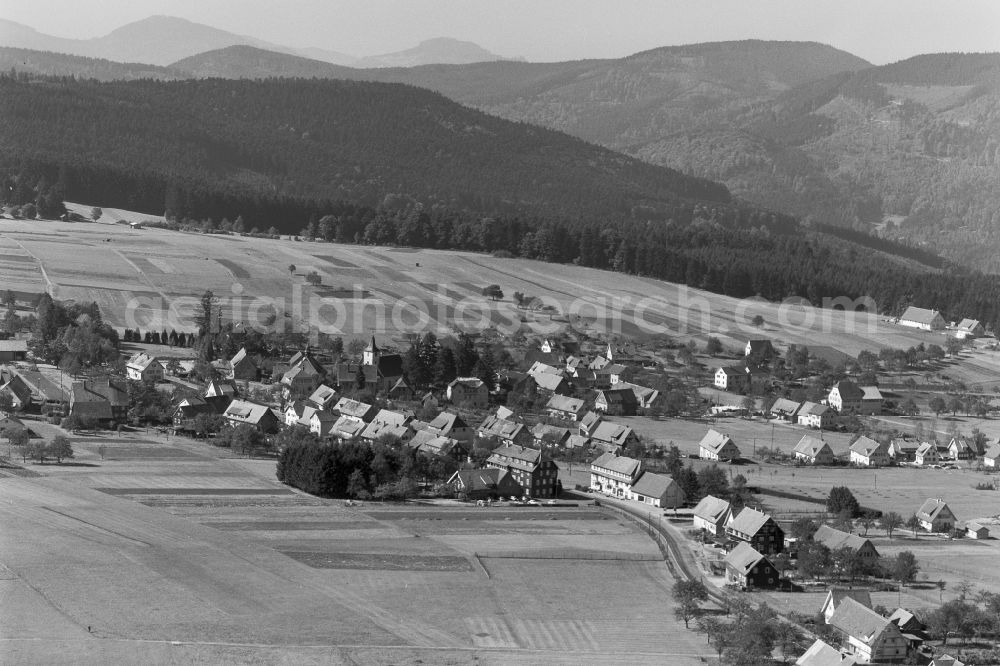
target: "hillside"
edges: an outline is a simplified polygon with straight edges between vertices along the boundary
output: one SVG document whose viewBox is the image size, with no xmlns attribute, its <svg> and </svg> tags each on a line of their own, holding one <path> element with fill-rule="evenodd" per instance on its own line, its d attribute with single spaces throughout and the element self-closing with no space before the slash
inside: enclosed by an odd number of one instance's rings
<svg viewBox="0 0 1000 666">
<path fill-rule="evenodd" d="M 374 206 L 390 195 L 457 210 L 522 212 L 588 218 L 662 215 L 680 200 L 731 201 L 723 186 L 641 162 L 557 132 L 503 120 L 467 108 L 431 92 L 407 86 L 357 82 L 289 80 L 249 81 L 116 82 L 103 83 L 54 80 L 28 81 L 4 77 L 0 82 L 0 144 L 7 166 L 28 158 L 60 164 L 85 164 L 127 172 L 196 180 L 204 187 L 255 193 L 342 200 Z M 153 204 L 149 212 L 162 213 L 163 197 Z"/>
<path fill-rule="evenodd" d="M 471 42 L 442 37 L 422 41 L 416 47 L 390 53 L 360 58 L 351 66 L 366 68 L 375 67 L 410 67 L 431 64 L 462 64 L 502 60 L 503 58 Z"/>
<path fill-rule="evenodd" d="M 188 73 L 174 68 L 136 63 L 127 63 L 98 58 L 94 58 L 20 48 L 0 47 L 0 71 L 9 72 L 13 70 L 22 73 L 47 76 L 69 76 L 106 81 L 146 79 L 167 80 L 177 80 L 190 77 Z"/>
</svg>

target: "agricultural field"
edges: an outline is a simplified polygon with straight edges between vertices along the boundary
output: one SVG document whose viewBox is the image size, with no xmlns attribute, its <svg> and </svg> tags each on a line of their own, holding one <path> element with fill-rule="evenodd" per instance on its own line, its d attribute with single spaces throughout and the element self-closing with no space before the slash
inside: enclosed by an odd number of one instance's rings
<svg viewBox="0 0 1000 666">
<path fill-rule="evenodd" d="M 67 465 L 30 465 L 28 475 L 0 471 L 0 532 L 19 537 L 0 539 L 0 637 L 6 662 L 47 664 L 70 652 L 82 663 L 188 662 L 221 663 L 271 662 L 277 658 L 298 663 L 660 663 L 695 664 L 707 652 L 702 638 L 678 625 L 669 602 L 673 581 L 654 544 L 630 524 L 590 506 L 483 508 L 465 505 L 353 505 L 306 496 L 274 481 L 274 461 L 238 459 L 202 443 L 141 433 L 109 438 L 74 437 L 75 459 Z M 37 424 L 43 437 L 55 434 L 52 426 Z"/>
<path fill-rule="evenodd" d="M 826 345 L 855 356 L 860 350 L 941 342 L 942 336 L 898 327 L 876 315 L 731 298 L 650 279 L 579 267 L 461 252 L 358 246 L 185 233 L 154 229 L 133 230 L 120 224 L 0 220 L 0 281 L 26 293 L 47 289 L 54 297 L 98 301 L 107 320 L 120 327 L 193 329 L 192 315 L 197 297 L 209 288 L 218 296 L 224 320 L 266 321 L 269 315 L 352 337 L 374 333 L 397 338 L 407 331 L 497 328 L 502 332 L 522 331 L 540 335 L 555 333 L 570 325 L 584 332 L 647 338 L 661 334 L 701 342 L 714 335 L 733 350 L 742 346 L 748 337 L 770 337 L 785 344 Z M 518 310 L 512 299 L 514 291 L 539 297 L 552 310 Z M 480 295 L 483 286 L 498 283 L 506 296 L 495 302 Z M 304 277 L 314 271 L 322 277 L 320 286 L 309 285 Z M 755 328 L 749 322 L 759 313 L 765 325 Z M 128 219 L 127 211 L 117 211 L 118 218 Z"/>
</svg>

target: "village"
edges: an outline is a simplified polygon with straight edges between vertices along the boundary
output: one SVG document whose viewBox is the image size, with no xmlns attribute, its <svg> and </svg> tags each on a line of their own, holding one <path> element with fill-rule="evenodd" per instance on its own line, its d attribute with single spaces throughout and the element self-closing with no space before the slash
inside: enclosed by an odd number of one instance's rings
<svg viewBox="0 0 1000 666">
<path fill-rule="evenodd" d="M 827 580 L 829 590 L 821 608 L 798 613 L 802 629 L 817 638 L 797 664 L 899 663 L 913 658 L 945 665 L 948 636 L 995 632 L 987 611 L 1000 600 L 1000 589 L 983 588 L 983 610 L 961 598 L 962 622 L 927 604 L 919 609 L 873 606 L 870 591 L 917 585 L 919 566 L 910 550 L 883 557 L 864 532 L 879 526 L 890 540 L 904 528 L 932 539 L 995 540 L 1000 534 L 1000 505 L 958 519 L 943 491 L 903 510 L 855 500 L 832 507 L 836 485 L 828 497 L 773 487 L 750 472 L 765 459 L 779 471 L 886 469 L 973 470 L 993 489 L 1000 445 L 977 431 L 939 438 L 935 432 L 889 434 L 862 419 L 889 414 L 913 416 L 920 408 L 906 408 L 898 392 L 882 393 L 877 373 L 906 352 L 849 356 L 827 348 L 806 349 L 765 338 L 748 339 L 744 348 L 727 352 L 711 339 L 703 352 L 689 343 L 664 352 L 627 341 L 594 340 L 571 333 L 506 345 L 497 334 L 463 335 L 447 344 L 431 335 L 412 338 L 405 354 L 371 335 L 365 344 L 332 341 L 276 358 L 233 325 L 216 324 L 208 338 L 223 348 L 247 337 L 255 351 L 242 346 L 228 358 L 213 358 L 203 341 L 195 356 L 172 336 L 125 331 L 123 344 L 135 351 L 118 365 L 120 374 L 71 372 L 33 359 L 32 338 L 22 335 L 0 341 L 0 408 L 5 413 L 0 429 L 26 460 L 46 461 L 46 446 L 21 435 L 39 417 L 71 434 L 143 428 L 230 448 L 236 454 L 279 459 L 279 480 L 314 493 L 289 471 L 295 448 L 353 444 L 400 461 L 388 473 L 358 466 L 347 484 L 325 492 L 355 500 L 451 501 L 489 507 L 554 505 L 565 500 L 615 504 L 639 518 L 653 513 L 687 526 L 682 542 L 697 562 L 692 580 L 706 580 L 715 603 L 739 594 L 795 594 Z M 978 323 L 965 321 L 946 330 L 941 315 L 912 308 L 892 324 L 946 334 L 940 348 L 933 344 L 910 353 L 914 365 L 937 362 L 986 334 Z M 665 419 L 703 423 L 698 441 L 666 441 L 636 432 Z M 742 433 L 754 423 L 770 426 L 772 445 L 748 448 Z M 772 444 L 776 426 L 798 440 L 784 452 Z M 774 514 L 762 509 L 762 499 L 779 509 Z M 782 510 L 781 499 L 789 499 L 797 510 Z"/>
</svg>

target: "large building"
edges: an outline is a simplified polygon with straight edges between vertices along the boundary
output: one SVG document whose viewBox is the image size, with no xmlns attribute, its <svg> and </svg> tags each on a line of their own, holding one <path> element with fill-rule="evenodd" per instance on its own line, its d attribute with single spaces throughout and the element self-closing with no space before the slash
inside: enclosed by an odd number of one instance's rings
<svg viewBox="0 0 1000 666">
<path fill-rule="evenodd" d="M 558 468 L 554 462 L 543 455 L 540 450 L 514 445 L 505 445 L 495 448 L 485 463 L 487 467 L 508 470 L 530 497 L 549 498 L 558 496 Z"/>
<path fill-rule="evenodd" d="M 824 441 L 808 435 L 804 435 L 793 450 L 793 454 L 796 460 L 800 460 L 809 464 L 818 465 L 832 465 L 835 461 L 835 456 L 830 446 Z"/>
<path fill-rule="evenodd" d="M 899 319 L 898 323 L 903 326 L 911 327 L 931 331 L 943 330 L 946 326 L 946 321 L 938 311 L 910 306 Z"/>
<path fill-rule="evenodd" d="M 875 563 L 880 556 L 876 548 L 870 540 L 861 536 L 841 531 L 826 525 L 821 525 L 813 535 L 813 541 L 827 546 L 831 552 L 845 547 L 849 548 L 863 561 L 867 563 Z"/>
<path fill-rule="evenodd" d="M 699 444 L 699 455 L 702 459 L 717 460 L 730 460 L 739 459 L 741 455 L 740 451 L 736 445 L 730 437 L 711 428 L 702 439 Z"/>
<path fill-rule="evenodd" d="M 766 557 L 747 543 L 740 543 L 731 551 L 727 555 L 725 559 L 726 575 L 726 582 L 737 586 L 744 590 L 776 588 L 779 584 L 780 577 L 776 568 Z"/>
<path fill-rule="evenodd" d="M 723 536 L 725 532 L 725 526 L 731 516 L 732 511 L 729 501 L 709 495 L 700 500 L 693 510 L 693 525 L 695 530 L 700 529 L 716 536 Z"/>
<path fill-rule="evenodd" d="M 784 533 L 771 516 L 750 508 L 744 508 L 726 524 L 726 535 L 731 539 L 748 543 L 758 551 L 765 554 L 773 554 L 782 552 L 784 548 Z"/>
<path fill-rule="evenodd" d="M 629 498 L 633 485 L 643 472 L 642 461 L 609 453 L 604 453 L 591 463 L 591 478 L 590 489 L 623 498 Z"/>
<path fill-rule="evenodd" d="M 164 372 L 162 366 L 155 357 L 144 353 L 137 353 L 130 358 L 126 366 L 126 374 L 128 379 L 153 383 L 159 382 L 163 380 Z"/>
<path fill-rule="evenodd" d="M 669 476 L 645 471 L 633 484 L 627 498 L 658 508 L 677 508 L 683 505 L 685 501 L 685 494 L 678 484 Z"/>
<path fill-rule="evenodd" d="M 897 625 L 851 598 L 846 598 L 831 616 L 829 624 L 846 636 L 848 649 L 852 657 L 859 663 L 889 663 L 906 661 L 909 650 L 909 641 L 902 634 Z"/>
</svg>

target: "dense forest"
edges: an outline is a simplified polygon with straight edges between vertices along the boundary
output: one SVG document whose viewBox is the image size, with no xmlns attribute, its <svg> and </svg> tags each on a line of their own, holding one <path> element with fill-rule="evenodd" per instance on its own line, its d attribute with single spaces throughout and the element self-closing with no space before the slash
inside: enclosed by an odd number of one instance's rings
<svg viewBox="0 0 1000 666">
<path fill-rule="evenodd" d="M 553 131 L 503 120 L 463 107 L 435 93 L 403 85 L 315 80 L 228 81 L 224 80 L 98 82 L 6 76 L 0 78 L 0 160 L 15 168 L 25 158 L 60 164 L 81 171 L 96 166 L 163 179 L 195 181 L 210 189 L 278 197 L 326 198 L 375 205 L 396 194 L 426 205 L 481 212 L 556 214 L 595 219 L 606 217 L 663 218 L 680 199 L 729 203 L 730 193 L 720 184 L 642 162 Z"/>
</svg>

